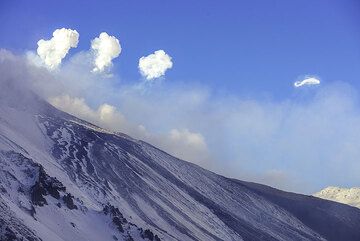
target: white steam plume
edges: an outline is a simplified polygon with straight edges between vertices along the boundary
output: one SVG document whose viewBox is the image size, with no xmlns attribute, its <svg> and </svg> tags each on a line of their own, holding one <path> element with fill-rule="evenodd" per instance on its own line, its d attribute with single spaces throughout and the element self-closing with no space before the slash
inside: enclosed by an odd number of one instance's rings
<svg viewBox="0 0 360 241">
<path fill-rule="evenodd" d="M 167 54 L 166 54 L 164 50 L 158 50 L 151 54 L 145 57 L 146 56 L 140 57 L 138 67 L 142 76 L 144 76 L 147 80 L 151 80 L 163 76 L 167 70 L 172 68 L 173 64 L 172 62 L 172 58 Z"/>
<path fill-rule="evenodd" d="M 38 47 L 37 49 L 37 53 L 45 65 L 50 69 L 55 69 L 61 64 L 62 60 L 67 54 L 71 48 L 76 48 L 78 44 L 79 40 L 79 34 L 76 30 L 61 28 L 63 29 L 57 29 L 53 32 L 53 36 L 50 40 L 46 40 L 42 39 L 37 42 Z"/>
<path fill-rule="evenodd" d="M 91 49 L 94 51 L 95 57 L 93 72 L 103 72 L 104 70 L 112 65 L 112 60 L 120 55 L 122 49 L 119 41 L 116 37 L 112 36 L 109 36 L 106 32 L 102 32 L 98 37 L 92 40 L 91 45 Z"/>
</svg>

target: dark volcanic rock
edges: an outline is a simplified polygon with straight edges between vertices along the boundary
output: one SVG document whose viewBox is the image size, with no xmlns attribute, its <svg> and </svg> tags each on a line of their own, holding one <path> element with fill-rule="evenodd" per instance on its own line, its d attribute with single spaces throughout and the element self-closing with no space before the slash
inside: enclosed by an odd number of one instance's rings
<svg viewBox="0 0 360 241">
<path fill-rule="evenodd" d="M 33 187 L 31 193 L 31 199 L 33 204 L 39 206 L 47 205 L 47 202 L 45 198 L 43 197 L 47 195 L 47 192 L 43 186 L 40 181 L 37 181 Z"/>
<path fill-rule="evenodd" d="M 39 165 L 39 167 L 38 180 L 34 183 L 36 184 L 32 187 L 31 194 L 31 199 L 34 205 L 43 206 L 43 205 L 47 205 L 47 202 L 44 196 L 49 195 L 49 194 L 53 197 L 57 199 L 61 198 L 60 197 L 60 192 L 65 192 L 66 190 L 65 186 L 59 181 L 55 178 L 48 176 L 42 166 Z"/>
<path fill-rule="evenodd" d="M 63 200 L 66 205 L 70 210 L 77 209 L 79 208 L 74 204 L 73 198 L 75 198 L 69 193 L 65 195 L 64 194 Z"/>
</svg>

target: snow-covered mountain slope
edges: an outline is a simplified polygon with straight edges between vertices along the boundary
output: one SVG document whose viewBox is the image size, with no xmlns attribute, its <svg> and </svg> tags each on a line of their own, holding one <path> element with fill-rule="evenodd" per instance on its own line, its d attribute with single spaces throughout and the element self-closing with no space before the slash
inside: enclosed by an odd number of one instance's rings
<svg viewBox="0 0 360 241">
<path fill-rule="evenodd" d="M 146 143 L 121 134 L 112 133 L 62 112 L 56 109 L 30 92 L 22 89 L 0 78 L 0 240 L 41 240 L 45 241 L 120 240 L 270 240 L 360 240 L 360 209 L 308 196 L 283 192 L 266 186 L 229 179 L 206 170 L 193 164 L 178 159 Z"/>
<path fill-rule="evenodd" d="M 360 188 L 348 188 L 332 187 L 328 187 L 314 194 L 314 196 L 324 199 L 346 204 L 356 207 L 360 208 Z"/>
</svg>

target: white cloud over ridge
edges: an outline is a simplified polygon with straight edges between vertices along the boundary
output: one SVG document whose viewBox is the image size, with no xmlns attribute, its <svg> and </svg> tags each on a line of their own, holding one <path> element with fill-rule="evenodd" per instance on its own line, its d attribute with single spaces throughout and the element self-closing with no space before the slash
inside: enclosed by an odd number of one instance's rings
<svg viewBox="0 0 360 241">
<path fill-rule="evenodd" d="M 202 164 L 206 165 L 206 160 L 208 157 L 208 148 L 204 137 L 201 133 L 197 132 L 192 132 L 187 129 L 171 129 L 168 134 L 167 137 L 168 140 L 166 145 L 162 144 L 163 147 L 173 155 L 180 158 L 183 157 L 183 153 L 186 153 L 186 157 L 183 159 L 191 161 L 198 164 Z"/>
<path fill-rule="evenodd" d="M 112 60 L 120 55 L 122 49 L 119 41 L 116 37 L 112 36 L 109 36 L 106 32 L 102 32 L 100 35 L 91 41 L 91 48 L 94 53 L 95 56 L 93 72 L 103 72 L 104 70 L 112 65 Z"/>
<path fill-rule="evenodd" d="M 320 80 L 314 77 L 308 77 L 304 79 L 303 80 L 294 82 L 294 87 L 297 87 L 295 88 L 301 87 L 307 85 L 318 85 L 320 84 Z"/>
<path fill-rule="evenodd" d="M 53 32 L 53 36 L 50 40 L 46 40 L 42 39 L 37 42 L 38 47 L 36 52 L 46 66 L 50 69 L 54 69 L 58 67 L 61 63 L 63 58 L 68 54 L 70 48 L 76 48 L 78 44 L 79 40 L 79 34 L 76 30 L 61 28 L 62 29 L 57 29 Z"/>
<path fill-rule="evenodd" d="M 187 129 L 180 130 L 176 129 L 172 129 L 170 132 L 170 138 L 175 141 L 182 140 L 186 145 L 193 146 L 197 146 L 200 148 L 205 148 L 206 146 L 204 139 L 204 138 L 201 134 L 197 133 L 193 133 L 191 132 Z"/>
<path fill-rule="evenodd" d="M 164 50 L 158 50 L 154 52 L 154 53 L 147 56 L 144 56 L 139 59 L 139 62 L 138 67 L 142 76 L 144 76 L 147 80 L 151 80 L 163 76 L 167 70 L 172 68 L 173 64 L 172 62 L 172 58 L 167 54 L 166 54 Z"/>
<path fill-rule="evenodd" d="M 95 110 L 88 106 L 84 98 L 72 97 L 68 95 L 62 95 L 58 96 L 49 98 L 49 101 L 51 104 L 59 109 L 78 117 L 78 118 L 83 119 L 107 129 L 112 130 L 123 131 L 127 128 L 122 129 L 126 123 L 125 117 L 113 106 L 106 103 L 102 104 Z"/>
<path fill-rule="evenodd" d="M 161 148 L 171 154 L 177 157 L 200 164 L 206 162 L 206 158 L 208 157 L 208 152 L 204 137 L 199 133 L 192 132 L 187 129 L 171 129 L 168 133 L 162 134 L 156 134 L 147 130 L 145 126 L 141 124 L 139 125 L 129 122 L 122 113 L 118 111 L 116 107 L 108 104 L 102 104 L 96 109 L 91 108 L 86 102 L 84 98 L 72 97 L 68 95 L 62 95 L 60 96 L 52 97 L 48 100 L 52 105 L 61 110 L 71 114 L 79 118 L 90 122 L 108 130 L 125 133 L 135 138 L 147 141 Z"/>
</svg>

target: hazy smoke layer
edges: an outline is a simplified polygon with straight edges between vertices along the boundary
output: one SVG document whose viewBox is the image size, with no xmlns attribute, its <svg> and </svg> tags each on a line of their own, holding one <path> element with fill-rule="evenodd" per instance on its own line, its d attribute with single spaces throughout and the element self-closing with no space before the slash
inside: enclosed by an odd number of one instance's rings
<svg viewBox="0 0 360 241">
<path fill-rule="evenodd" d="M 323 84 L 317 88 L 296 88 L 290 98 L 280 101 L 258 98 L 241 98 L 194 84 L 181 85 L 171 81 L 138 88 L 138 83 L 120 85 L 118 77 L 107 78 L 91 73 L 87 67 L 83 65 L 87 56 L 79 54 L 64 62 L 61 70 L 52 72 L 29 65 L 21 58 L 2 52 L 0 56 L 2 77 L 11 80 L 18 80 L 17 85 L 30 84 L 54 105 L 63 110 L 111 130 L 123 132 L 137 138 L 145 140 L 172 154 L 210 169 L 236 178 L 260 182 L 294 191 L 301 191 L 312 193 L 330 185 L 342 186 L 346 185 L 357 186 L 360 182 L 360 164 L 358 160 L 360 153 L 360 114 L 358 92 L 344 82 Z"/>
</svg>

